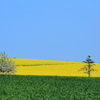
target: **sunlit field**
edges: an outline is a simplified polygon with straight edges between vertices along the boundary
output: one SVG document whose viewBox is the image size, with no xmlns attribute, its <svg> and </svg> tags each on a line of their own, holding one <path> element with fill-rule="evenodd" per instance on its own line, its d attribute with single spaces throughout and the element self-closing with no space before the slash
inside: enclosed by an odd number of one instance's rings
<svg viewBox="0 0 100 100">
<path fill-rule="evenodd" d="M 77 77 L 59 76 L 44 76 L 26 75 L 0 75 L 0 100 L 100 100 L 100 78 L 96 77 Z"/>
<path fill-rule="evenodd" d="M 16 71 L 18 71 L 14 74 L 19 75 L 42 75 L 57 76 L 78 76 L 87 77 L 87 74 L 84 73 L 84 71 L 77 71 L 81 68 L 84 67 L 85 63 L 79 62 L 62 61 L 60 61 L 47 60 L 43 60 L 27 59 L 19 59 L 15 58 L 14 60 L 16 65 Z M 100 77 L 100 63 L 95 63 L 95 66 L 92 67 L 98 70 L 96 71 L 91 72 L 91 77 Z"/>
</svg>

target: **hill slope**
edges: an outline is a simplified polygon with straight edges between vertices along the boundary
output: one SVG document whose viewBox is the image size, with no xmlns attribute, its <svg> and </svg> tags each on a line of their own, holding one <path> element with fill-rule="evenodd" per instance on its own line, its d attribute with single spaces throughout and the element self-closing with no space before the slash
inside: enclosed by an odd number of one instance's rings
<svg viewBox="0 0 100 100">
<path fill-rule="evenodd" d="M 16 75 L 47 75 L 62 76 L 87 76 L 87 74 L 86 74 L 82 71 L 77 71 L 85 65 L 85 64 L 81 62 L 77 62 L 63 61 L 58 61 L 48 60 L 44 60 L 28 59 L 16 59 L 18 58 L 14 59 L 16 65 L 17 65 L 16 69 L 17 69 Z M 99 71 L 97 71 L 91 72 L 91 77 L 100 77 L 100 63 L 94 63 L 97 65 L 93 67 Z"/>
</svg>

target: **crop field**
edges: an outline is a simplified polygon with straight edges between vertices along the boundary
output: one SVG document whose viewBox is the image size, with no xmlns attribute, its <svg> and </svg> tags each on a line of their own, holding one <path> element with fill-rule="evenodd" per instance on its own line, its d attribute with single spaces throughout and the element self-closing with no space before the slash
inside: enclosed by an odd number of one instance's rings
<svg viewBox="0 0 100 100">
<path fill-rule="evenodd" d="M 100 78 L 98 77 L 78 77 L 54 76 L 43 76 L 25 75 L 2 75 L 1 73 L 0 78 L 0 100 L 100 100 Z"/>
<path fill-rule="evenodd" d="M 16 71 L 15 75 L 42 75 L 57 76 L 78 76 L 87 77 L 87 73 L 86 75 L 83 71 L 78 71 L 80 68 L 85 67 L 83 66 L 87 64 L 80 62 L 61 61 L 46 60 L 42 60 L 28 59 L 21 59 L 15 58 L 17 59 L 14 59 L 16 65 L 16 69 L 17 73 Z M 91 77 L 100 77 L 100 63 L 95 63 L 95 66 L 92 67 L 98 70 L 97 71 L 91 72 Z"/>
</svg>

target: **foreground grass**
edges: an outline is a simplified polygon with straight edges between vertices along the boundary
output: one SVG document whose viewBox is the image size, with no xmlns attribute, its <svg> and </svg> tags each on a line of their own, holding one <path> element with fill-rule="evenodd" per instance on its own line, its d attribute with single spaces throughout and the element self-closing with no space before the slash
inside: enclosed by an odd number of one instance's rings
<svg viewBox="0 0 100 100">
<path fill-rule="evenodd" d="M 0 75 L 0 100 L 100 100 L 100 78 L 96 78 L 80 77 L 69 77 L 51 76 L 30 76 L 12 75 Z"/>
</svg>

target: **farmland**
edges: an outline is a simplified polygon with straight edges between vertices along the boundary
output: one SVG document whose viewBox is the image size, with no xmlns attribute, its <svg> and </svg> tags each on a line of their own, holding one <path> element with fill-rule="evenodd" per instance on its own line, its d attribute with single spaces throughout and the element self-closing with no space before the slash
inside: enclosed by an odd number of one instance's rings
<svg viewBox="0 0 100 100">
<path fill-rule="evenodd" d="M 87 77 L 87 74 L 83 73 L 83 71 L 77 71 L 85 65 L 85 63 L 79 62 L 63 61 L 58 61 L 48 60 L 44 60 L 28 59 L 21 59 L 15 58 L 17 59 L 14 59 L 16 66 L 17 64 L 16 68 L 17 72 L 14 74 L 19 75 L 42 75 L 57 76 L 78 76 Z M 98 70 L 97 71 L 91 72 L 91 77 L 100 77 L 100 63 L 95 63 L 95 66 L 92 67 Z"/>
<path fill-rule="evenodd" d="M 2 75 L 1 73 L 0 78 L 0 100 L 100 100 L 100 78 L 98 77 L 89 77 L 91 78 L 85 77 L 78 77 L 54 76 L 43 76 L 25 75 Z"/>
<path fill-rule="evenodd" d="M 86 74 L 81 71 L 80 73 L 78 70 L 85 65 L 84 63 L 80 62 L 60 61 L 43 60 L 27 59 L 20 59 L 14 58 L 16 59 L 12 59 L 15 61 L 16 69 L 17 72 L 13 75 L 6 75 L 0 74 L 0 87 L 1 85 L 0 92 L 0 100 L 100 100 L 100 95 L 99 97 L 100 91 L 100 63 L 95 63 L 96 66 L 93 67 L 98 70 L 96 71 L 91 73 L 91 77 L 87 77 L 87 74 Z"/>
</svg>

